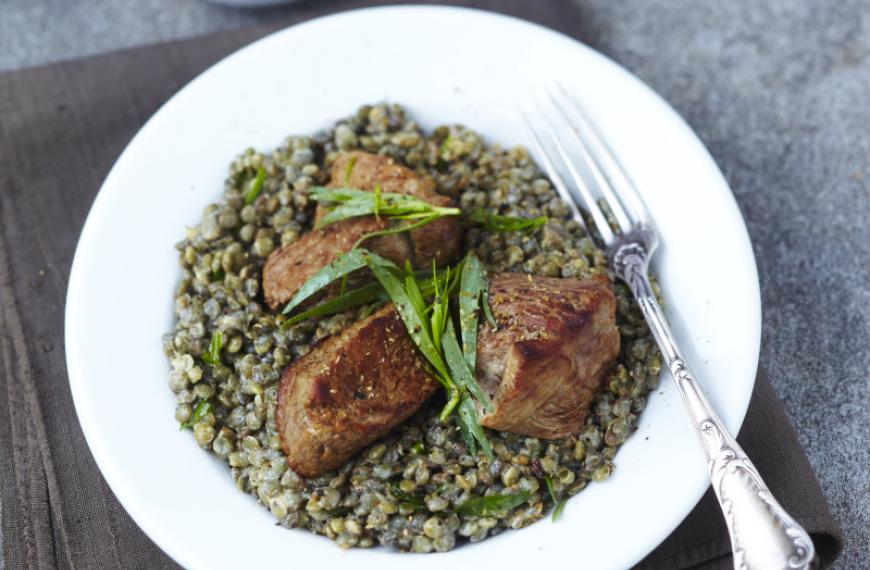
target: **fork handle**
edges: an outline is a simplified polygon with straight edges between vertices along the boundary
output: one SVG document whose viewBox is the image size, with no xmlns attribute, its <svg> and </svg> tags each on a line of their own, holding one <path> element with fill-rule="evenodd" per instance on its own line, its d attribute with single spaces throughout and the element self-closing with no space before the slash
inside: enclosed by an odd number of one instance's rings
<svg viewBox="0 0 870 570">
<path fill-rule="evenodd" d="M 752 462 L 728 431 L 712 407 L 680 352 L 648 279 L 648 257 L 644 249 L 634 244 L 624 246 L 614 257 L 614 267 L 631 289 L 643 312 L 664 357 L 695 428 L 705 453 L 712 486 L 724 515 L 732 544 L 735 569 L 806 569 L 816 566 L 815 548 L 809 535 L 782 507 L 775 499 Z"/>
</svg>

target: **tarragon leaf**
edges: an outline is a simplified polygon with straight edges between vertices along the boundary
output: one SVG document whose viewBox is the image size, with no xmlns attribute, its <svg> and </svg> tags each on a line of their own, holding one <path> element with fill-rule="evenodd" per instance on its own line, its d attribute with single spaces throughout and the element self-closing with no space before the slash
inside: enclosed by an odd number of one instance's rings
<svg viewBox="0 0 870 570">
<path fill-rule="evenodd" d="M 355 249 L 338 256 L 329 264 L 318 271 L 303 285 L 283 310 L 282 314 L 288 314 L 296 307 L 333 281 L 351 273 L 367 265 L 367 256 L 373 255 L 365 249 Z"/>
<path fill-rule="evenodd" d="M 556 522 L 561 515 L 567 502 L 567 497 L 562 498 L 561 500 L 557 499 L 554 489 L 551 476 L 546 474 L 545 481 L 548 492 L 555 506 L 555 507 L 552 513 L 552 522 Z"/>
<path fill-rule="evenodd" d="M 475 377 L 474 373 L 471 369 L 459 346 L 452 320 L 448 320 L 446 329 L 443 334 L 441 343 L 447 364 L 451 373 L 451 376 L 458 385 L 468 391 L 488 411 L 492 411 L 492 404 L 489 396 L 480 386 Z"/>
<path fill-rule="evenodd" d="M 406 293 L 425 328 L 426 324 L 424 317 L 426 310 L 426 303 L 416 278 L 409 261 L 406 260 L 405 267 L 404 281 Z"/>
<path fill-rule="evenodd" d="M 254 180 L 253 180 L 245 197 L 244 205 L 249 205 L 253 203 L 259 195 L 261 193 L 265 178 L 265 171 L 263 167 L 259 167 L 257 172 Z"/>
<path fill-rule="evenodd" d="M 330 315 L 345 311 L 365 304 L 374 303 L 372 312 L 384 302 L 389 301 L 390 297 L 380 282 L 374 281 L 358 288 L 341 294 L 314 307 L 296 314 L 284 321 L 282 327 L 287 328 L 313 317 Z M 414 274 L 418 281 L 423 298 L 429 298 L 433 293 L 434 288 L 430 272 L 424 271 L 419 271 Z M 437 276 L 439 287 L 449 287 L 444 272 Z"/>
<path fill-rule="evenodd" d="M 187 429 L 192 429 L 193 427 L 213 410 L 212 406 L 208 401 L 203 399 L 197 404 L 188 420 L 180 424 L 180 430 Z"/>
<path fill-rule="evenodd" d="M 282 325 L 285 328 L 289 327 L 313 317 L 336 314 L 364 304 L 380 302 L 389 300 L 389 296 L 379 282 L 373 282 L 347 292 L 305 311 L 299 313 L 286 320 Z"/>
<path fill-rule="evenodd" d="M 462 429 L 467 429 L 476 441 L 480 444 L 481 448 L 490 459 L 494 458 L 492 447 L 478 419 L 477 410 L 473 401 L 469 395 L 465 393 L 462 397 L 458 405 L 457 421 Z"/>
<path fill-rule="evenodd" d="M 208 351 L 200 357 L 204 362 L 212 366 L 220 364 L 221 360 L 220 355 L 223 344 L 223 333 L 219 330 L 215 330 L 212 336 Z"/>
<path fill-rule="evenodd" d="M 556 505 L 553 511 L 552 516 L 552 522 L 556 522 L 560 517 L 567 503 L 567 498 L 562 498 Z"/>
<path fill-rule="evenodd" d="M 438 380 L 447 387 L 449 376 L 445 363 L 437 350 L 427 328 L 404 287 L 402 282 L 389 268 L 396 265 L 366 250 L 353 250 L 365 252 L 362 257 L 389 295 L 401 317 L 411 337 L 423 355 L 439 374 Z"/>
<path fill-rule="evenodd" d="M 456 508 L 456 513 L 461 514 L 483 516 L 489 516 L 494 514 L 508 511 L 526 502 L 530 495 L 528 492 L 521 492 L 511 495 L 494 495 L 475 497 L 468 499 Z"/>
<path fill-rule="evenodd" d="M 424 500 L 421 496 L 401 490 L 399 483 L 395 482 L 388 487 L 388 493 L 402 506 L 411 510 L 425 510 L 426 508 Z"/>
<path fill-rule="evenodd" d="M 397 234 L 411 231 L 428 224 L 443 217 L 437 214 L 432 214 L 419 219 L 417 222 L 405 224 L 400 224 L 388 229 L 371 232 L 362 235 L 357 241 L 353 247 L 356 248 L 365 241 L 374 237 Z M 398 217 L 393 217 L 393 219 L 401 219 Z"/>
<path fill-rule="evenodd" d="M 318 222 L 317 227 L 320 228 L 347 218 L 374 214 L 391 218 L 404 220 L 460 215 L 461 209 L 436 206 L 411 195 L 383 192 L 378 187 L 372 192 L 349 188 L 332 189 L 321 187 L 315 187 L 309 190 L 309 194 L 315 201 L 328 202 L 335 204 L 325 216 Z"/>
<path fill-rule="evenodd" d="M 493 231 L 505 232 L 512 231 L 527 231 L 537 229 L 547 222 L 548 218 L 544 216 L 533 218 L 526 218 L 500 215 L 488 212 L 482 209 L 475 209 L 470 213 L 469 218 L 472 222 L 482 225 L 487 229 Z"/>
<path fill-rule="evenodd" d="M 477 337 L 478 333 L 479 309 L 483 293 L 488 287 L 485 270 L 480 261 L 474 254 L 468 254 L 461 275 L 461 281 L 459 295 L 459 315 L 460 329 L 462 336 L 462 351 L 470 369 L 475 371 L 476 363 Z"/>
<path fill-rule="evenodd" d="M 349 183 L 352 172 L 357 160 L 357 156 L 354 155 L 350 157 L 346 166 L 344 174 L 344 183 L 346 187 Z"/>
</svg>

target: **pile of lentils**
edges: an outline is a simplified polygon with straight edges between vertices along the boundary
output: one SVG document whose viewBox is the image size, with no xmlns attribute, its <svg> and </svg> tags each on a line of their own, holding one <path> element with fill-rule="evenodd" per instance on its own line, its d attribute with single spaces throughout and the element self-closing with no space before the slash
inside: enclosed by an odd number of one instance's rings
<svg viewBox="0 0 870 570">
<path fill-rule="evenodd" d="M 168 382 L 177 399 L 176 420 L 190 428 L 198 445 L 228 462 L 235 485 L 268 508 L 284 527 L 306 529 L 334 540 L 343 548 L 383 546 L 413 552 L 446 551 L 465 541 L 476 542 L 510 529 L 522 528 L 545 516 L 554 505 L 545 483 L 549 479 L 557 498 L 569 497 L 612 474 L 616 451 L 634 429 L 649 392 L 657 386 L 661 363 L 648 329 L 626 286 L 614 282 L 622 350 L 580 433 L 555 442 L 488 430 L 495 457 L 469 453 L 455 424 L 438 422 L 439 396 L 386 437 L 363 450 L 337 471 L 307 480 L 289 470 L 274 419 L 279 378 L 287 365 L 308 352 L 315 342 L 346 327 L 367 312 L 367 307 L 282 328 L 283 317 L 265 306 L 261 292 L 261 270 L 267 255 L 311 229 L 314 205 L 305 192 L 313 186 L 327 183 L 331 164 L 340 152 L 358 149 L 387 156 L 436 181 L 439 192 L 455 198 L 463 209 L 486 208 L 501 214 L 527 217 L 548 216 L 549 222 L 533 232 L 496 233 L 472 227 L 466 233 L 465 248 L 475 251 L 489 269 L 572 279 L 607 273 L 604 256 L 587 236 L 523 147 L 507 149 L 485 143 L 479 135 L 461 126 L 442 126 L 427 134 L 396 104 L 366 105 L 331 129 L 310 137 L 292 137 L 268 155 L 249 149 L 232 161 L 221 201 L 206 207 L 200 225 L 188 228 L 186 238 L 177 245 L 182 272 L 175 299 L 176 325 L 164 338 L 164 349 L 173 367 Z M 515 508 L 482 516 L 456 513 L 456 507 L 472 496 L 513 494 L 527 492 L 528 500 Z M 215 331 L 221 331 L 223 342 L 219 363 L 209 364 L 203 359 Z M 259 168 L 267 174 L 260 194 L 251 204 L 245 201 Z"/>
</svg>

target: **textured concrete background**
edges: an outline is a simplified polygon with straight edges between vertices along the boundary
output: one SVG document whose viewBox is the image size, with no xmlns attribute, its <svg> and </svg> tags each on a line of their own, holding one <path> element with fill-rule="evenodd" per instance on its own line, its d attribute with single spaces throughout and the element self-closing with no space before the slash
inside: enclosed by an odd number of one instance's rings
<svg viewBox="0 0 870 570">
<path fill-rule="evenodd" d="M 797 429 L 849 542 L 837 568 L 866 568 L 870 557 L 870 414 L 865 396 L 870 388 L 870 160 L 870 0 L 811 1 L 630 0 L 577 0 L 586 19 L 583 41 L 624 64 L 670 101 L 700 135 L 730 182 L 748 224 L 760 271 L 764 313 L 762 360 Z M 0 0 L 0 70 L 8 70 L 265 21 L 292 13 L 294 6 L 247 11 L 209 5 L 193 0 Z"/>
</svg>

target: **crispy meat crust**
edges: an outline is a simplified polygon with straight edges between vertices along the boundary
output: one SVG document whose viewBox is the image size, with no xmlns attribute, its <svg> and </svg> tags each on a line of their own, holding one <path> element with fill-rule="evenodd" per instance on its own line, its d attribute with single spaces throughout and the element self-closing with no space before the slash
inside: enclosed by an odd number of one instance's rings
<svg viewBox="0 0 870 570">
<path fill-rule="evenodd" d="M 548 439 L 558 439 L 581 430 L 587 415 L 588 407 L 619 352 L 620 339 L 615 322 L 615 299 L 609 281 L 603 277 L 587 280 L 548 278 L 517 274 L 500 274 L 491 279 L 491 306 L 499 327 L 496 331 L 487 323 L 481 327 L 478 349 L 477 376 L 482 386 L 493 398 L 494 410 L 481 418 L 482 424 L 493 429 Z"/>
<path fill-rule="evenodd" d="M 405 328 L 404 324 L 391 304 L 335 335 L 326 339 L 304 356 L 287 367 L 283 373 L 279 390 L 276 420 L 290 467 L 301 476 L 314 477 L 342 465 L 357 451 L 384 435 L 411 415 L 433 394 L 438 384 L 424 369 L 424 365 Z"/>
</svg>

